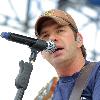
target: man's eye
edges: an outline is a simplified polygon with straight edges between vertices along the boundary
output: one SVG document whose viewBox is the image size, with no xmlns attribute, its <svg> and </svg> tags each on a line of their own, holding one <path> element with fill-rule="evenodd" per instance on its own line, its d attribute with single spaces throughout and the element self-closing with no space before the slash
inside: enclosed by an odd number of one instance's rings
<svg viewBox="0 0 100 100">
<path fill-rule="evenodd" d="M 49 36 L 50 35 L 46 34 L 40 37 L 43 39 L 45 39 L 49 37 Z"/>
<path fill-rule="evenodd" d="M 57 30 L 57 33 L 60 33 L 64 31 L 65 30 L 59 29 L 61 30 Z"/>
</svg>

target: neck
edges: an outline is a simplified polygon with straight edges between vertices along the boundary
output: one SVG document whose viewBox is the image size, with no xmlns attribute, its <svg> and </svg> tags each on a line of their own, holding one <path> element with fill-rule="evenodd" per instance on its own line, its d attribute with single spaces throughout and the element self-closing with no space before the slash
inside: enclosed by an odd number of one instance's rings
<svg viewBox="0 0 100 100">
<path fill-rule="evenodd" d="M 74 73 L 79 72 L 82 69 L 85 63 L 85 59 L 84 58 L 83 55 L 79 56 L 76 57 L 76 59 L 68 61 L 65 62 L 62 67 L 59 67 L 59 69 L 56 69 L 57 72 L 58 73 L 58 76 L 62 77 L 61 76 L 72 76 Z M 59 65 L 59 66 L 61 66 Z"/>
</svg>

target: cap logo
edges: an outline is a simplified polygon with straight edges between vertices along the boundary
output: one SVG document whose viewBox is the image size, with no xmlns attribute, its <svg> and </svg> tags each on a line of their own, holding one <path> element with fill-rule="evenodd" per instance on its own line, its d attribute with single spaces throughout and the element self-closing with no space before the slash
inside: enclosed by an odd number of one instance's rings
<svg viewBox="0 0 100 100">
<path fill-rule="evenodd" d="M 53 15 L 52 11 L 48 11 L 43 14 L 45 16 L 52 16 Z"/>
</svg>

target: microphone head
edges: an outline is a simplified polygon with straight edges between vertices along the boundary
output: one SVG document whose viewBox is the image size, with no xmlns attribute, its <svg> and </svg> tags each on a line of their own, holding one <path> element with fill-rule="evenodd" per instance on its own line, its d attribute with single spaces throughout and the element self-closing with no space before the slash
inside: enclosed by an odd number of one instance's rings
<svg viewBox="0 0 100 100">
<path fill-rule="evenodd" d="M 10 33 L 11 32 L 2 32 L 1 35 L 2 38 L 9 39 Z"/>
<path fill-rule="evenodd" d="M 53 53 L 57 48 L 56 49 L 56 45 L 52 40 L 48 40 L 50 41 L 47 41 L 48 46 L 46 50 L 44 51 L 51 53 Z"/>
</svg>

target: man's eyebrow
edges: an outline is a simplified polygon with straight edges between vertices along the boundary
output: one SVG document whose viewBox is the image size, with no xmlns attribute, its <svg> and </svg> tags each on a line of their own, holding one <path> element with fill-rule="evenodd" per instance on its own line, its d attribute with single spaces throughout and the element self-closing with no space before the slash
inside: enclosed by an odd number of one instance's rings
<svg viewBox="0 0 100 100">
<path fill-rule="evenodd" d="M 45 34 L 49 31 L 45 30 L 43 31 L 41 31 L 40 34 Z"/>
</svg>

